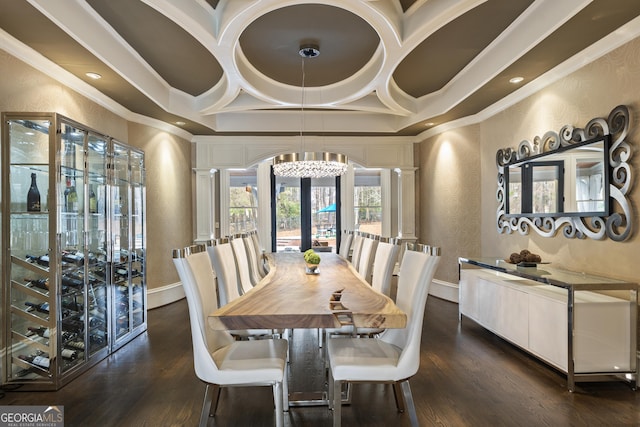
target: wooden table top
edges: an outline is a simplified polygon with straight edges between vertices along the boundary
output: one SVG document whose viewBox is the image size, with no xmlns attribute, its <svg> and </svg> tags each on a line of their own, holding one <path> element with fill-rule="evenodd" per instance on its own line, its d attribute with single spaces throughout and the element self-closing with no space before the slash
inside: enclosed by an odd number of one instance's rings
<svg viewBox="0 0 640 427">
<path fill-rule="evenodd" d="M 302 253 L 275 253 L 268 254 L 270 273 L 248 293 L 210 314 L 209 319 L 210 326 L 216 329 L 250 329 L 317 328 L 332 328 L 347 324 L 351 321 L 359 328 L 404 328 L 406 324 L 406 314 L 398 308 L 390 298 L 376 291 L 362 279 L 349 262 L 334 253 L 320 253 L 321 261 L 318 274 L 307 274 Z"/>
</svg>

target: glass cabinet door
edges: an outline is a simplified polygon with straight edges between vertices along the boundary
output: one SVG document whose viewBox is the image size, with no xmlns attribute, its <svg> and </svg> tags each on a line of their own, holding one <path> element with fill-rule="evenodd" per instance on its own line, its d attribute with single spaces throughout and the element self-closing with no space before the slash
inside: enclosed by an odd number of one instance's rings
<svg viewBox="0 0 640 427">
<path fill-rule="evenodd" d="M 108 313 L 109 299 L 108 295 L 107 238 L 107 157 L 108 144 L 107 139 L 97 134 L 89 133 L 87 148 L 87 182 L 85 198 L 86 202 L 85 209 L 88 223 L 86 237 L 87 254 L 85 259 L 87 283 L 88 324 L 89 332 L 89 349 L 90 355 L 108 346 Z"/>
<path fill-rule="evenodd" d="M 55 322 L 56 318 L 55 301 L 55 282 L 52 277 L 56 267 L 50 265 L 50 229 L 48 196 L 50 183 L 50 144 L 55 133 L 51 118 L 35 117 L 28 119 L 5 119 L 3 139 L 3 157 L 8 160 L 3 169 L 3 191 L 6 203 L 5 212 L 9 217 L 3 224 L 7 247 L 3 257 L 5 261 L 4 298 L 6 302 L 5 325 L 7 369 L 6 381 L 27 381 L 50 383 L 55 371 Z"/>
<path fill-rule="evenodd" d="M 131 329 L 129 312 L 131 300 L 130 283 L 131 266 L 130 229 L 130 187 L 129 164 L 129 149 L 125 146 L 113 143 L 113 181 L 111 189 L 112 229 L 112 243 L 113 247 L 112 260 L 112 275 L 114 294 L 114 341 L 126 336 Z"/>
<path fill-rule="evenodd" d="M 144 163 L 144 154 L 132 150 L 130 155 L 131 175 L 131 190 L 132 194 L 131 205 L 131 212 L 132 216 L 131 225 L 132 229 L 131 250 L 131 300 L 130 305 L 132 328 L 137 328 L 146 323 L 146 295 L 144 263 L 145 257 L 146 242 L 145 217 L 146 213 L 145 206 Z"/>
<path fill-rule="evenodd" d="M 57 198 L 58 218 L 58 251 L 60 258 L 60 315 L 61 326 L 60 330 L 61 366 L 60 372 L 63 373 L 84 362 L 87 356 L 85 352 L 87 343 L 86 312 L 86 304 L 85 263 L 87 251 L 84 237 L 85 227 L 85 144 L 87 132 L 62 121 L 59 154 L 59 169 Z"/>
</svg>

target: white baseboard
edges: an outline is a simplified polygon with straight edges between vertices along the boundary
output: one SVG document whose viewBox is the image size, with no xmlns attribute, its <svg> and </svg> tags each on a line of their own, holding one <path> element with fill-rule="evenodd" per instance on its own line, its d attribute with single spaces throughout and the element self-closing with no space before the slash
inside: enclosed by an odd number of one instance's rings
<svg viewBox="0 0 640 427">
<path fill-rule="evenodd" d="M 440 280 L 433 280 L 431 285 L 429 294 L 445 300 L 457 303 L 459 302 L 458 293 L 458 283 L 453 283 L 447 282 Z"/>
<path fill-rule="evenodd" d="M 156 308 L 179 300 L 185 297 L 185 294 L 181 282 L 178 282 L 157 288 L 149 289 L 147 291 L 147 301 L 148 309 Z"/>
</svg>

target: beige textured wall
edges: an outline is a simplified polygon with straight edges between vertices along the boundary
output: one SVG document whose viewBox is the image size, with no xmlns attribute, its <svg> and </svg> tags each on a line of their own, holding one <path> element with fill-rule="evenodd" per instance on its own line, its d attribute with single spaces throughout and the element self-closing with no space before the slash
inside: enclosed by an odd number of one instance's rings
<svg viewBox="0 0 640 427">
<path fill-rule="evenodd" d="M 614 242 L 608 239 L 599 241 L 568 239 L 559 234 L 553 238 L 544 238 L 534 233 L 526 237 L 518 235 L 499 235 L 496 230 L 495 214 L 497 203 L 495 199 L 495 153 L 499 147 L 516 146 L 523 139 L 531 139 L 549 130 L 559 131 L 564 124 L 571 124 L 577 127 L 584 127 L 593 117 L 606 117 L 615 106 L 622 104 L 628 105 L 631 110 L 631 130 L 628 140 L 634 152 L 630 161 L 636 177 L 639 170 L 640 142 L 640 51 L 640 39 L 636 39 L 553 84 L 525 100 L 482 123 L 482 253 L 488 256 L 493 255 L 502 256 L 523 248 L 539 253 L 555 266 L 636 281 L 640 279 L 636 266 L 640 249 L 638 227 L 640 186 L 634 181 L 630 197 L 634 212 L 633 225 L 635 233 L 626 242 Z"/>
<path fill-rule="evenodd" d="M 630 106 L 632 115 L 629 141 L 634 152 L 630 161 L 636 177 L 640 171 L 640 57 L 640 39 L 636 39 L 551 85 L 526 99 L 477 125 L 480 145 L 480 173 L 457 167 L 442 168 L 436 173 L 435 165 L 445 146 L 439 143 L 447 138 L 463 142 L 463 147 L 473 139 L 468 128 L 457 129 L 422 142 L 421 172 L 422 188 L 420 211 L 422 224 L 428 221 L 448 224 L 442 233 L 474 233 L 470 228 L 479 219 L 480 235 L 462 239 L 448 249 L 459 255 L 506 256 L 523 248 L 541 254 L 542 258 L 558 267 L 636 281 L 640 280 L 636 267 L 640 249 L 639 216 L 640 185 L 634 180 L 630 197 L 634 212 L 632 236 L 625 242 L 568 239 L 559 234 L 552 238 L 545 238 L 532 231 L 528 236 L 499 234 L 496 227 L 497 190 L 495 155 L 499 148 L 518 145 L 521 140 L 541 136 L 548 130 L 558 131 L 565 123 L 583 128 L 591 118 L 606 117 L 615 106 L 622 104 Z M 459 192 L 468 198 L 461 198 L 462 215 L 452 216 L 450 211 L 439 204 L 444 194 Z M 469 189 L 456 189 L 453 185 L 443 186 L 447 179 L 467 185 L 477 185 L 471 180 L 474 176 L 479 179 L 480 197 L 479 205 L 469 194 Z M 435 227 L 422 228 L 420 238 L 428 241 L 436 232 Z M 445 280 L 457 282 L 448 272 Z M 429 169 L 434 169 L 433 173 L 442 176 L 429 177 Z M 432 179 L 433 185 L 424 185 Z"/>
<path fill-rule="evenodd" d="M 165 132 L 146 126 L 130 122 L 128 143 L 145 151 L 146 174 L 147 240 L 147 282 L 150 289 L 180 281 L 170 256 L 172 249 L 190 245 L 193 241 L 192 236 L 191 147 L 190 142 Z"/>
<path fill-rule="evenodd" d="M 0 49 L 0 105 L 0 111 L 27 112 L 55 112 L 61 114 L 94 130 L 126 142 L 127 136 L 127 121 L 68 88 L 55 80 L 38 71 Z"/>
<path fill-rule="evenodd" d="M 434 278 L 453 283 L 458 283 L 458 257 L 462 255 L 474 255 L 480 253 L 480 227 L 481 219 L 479 214 L 481 202 L 480 179 L 480 137 L 479 126 L 470 126 L 441 134 L 421 144 L 418 169 L 420 194 L 418 198 L 419 204 L 418 236 L 420 242 L 441 247 L 442 258 Z"/>
<path fill-rule="evenodd" d="M 147 246 L 148 288 L 152 289 L 177 282 L 178 277 L 171 261 L 171 248 L 187 246 L 192 240 L 191 185 L 191 146 L 190 142 L 148 126 L 131 123 L 45 75 L 0 49 L 0 111 L 31 112 L 57 112 L 102 133 L 139 148 L 145 151 L 147 179 Z"/>
</svg>

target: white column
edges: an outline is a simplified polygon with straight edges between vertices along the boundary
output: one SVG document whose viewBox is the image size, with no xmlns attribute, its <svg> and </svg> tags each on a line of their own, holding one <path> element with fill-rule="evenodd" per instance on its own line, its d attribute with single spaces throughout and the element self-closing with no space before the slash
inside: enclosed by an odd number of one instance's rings
<svg viewBox="0 0 640 427">
<path fill-rule="evenodd" d="M 354 230 L 355 225 L 354 214 L 354 170 L 352 165 L 350 164 L 346 173 L 340 178 L 341 204 L 341 226 L 342 230 L 337 230 L 338 234 L 343 230 Z"/>
<path fill-rule="evenodd" d="M 230 228 L 229 219 L 230 179 L 229 171 L 221 168 L 219 177 L 220 185 L 219 205 L 220 207 L 219 230 L 220 237 L 226 237 L 230 235 L 229 230 Z"/>
<path fill-rule="evenodd" d="M 391 237 L 392 221 L 391 196 L 392 198 L 391 183 L 391 169 L 382 169 L 380 172 L 380 176 L 382 212 L 382 223 L 381 236 L 386 237 Z"/>
<path fill-rule="evenodd" d="M 258 165 L 257 174 L 258 202 L 258 223 L 257 225 L 259 240 L 262 247 L 260 248 L 267 252 L 271 252 L 271 238 L 272 234 L 271 211 L 271 161 L 263 162 Z"/>
<path fill-rule="evenodd" d="M 196 216 L 196 242 L 201 242 L 209 240 L 215 237 L 216 220 L 215 215 L 215 203 L 216 199 L 215 182 L 215 177 L 216 169 L 194 169 L 195 175 L 195 200 L 194 200 Z"/>
<path fill-rule="evenodd" d="M 404 241 L 417 239 L 415 234 L 416 230 L 415 223 L 415 172 L 418 168 L 413 167 L 409 168 L 396 168 L 395 171 L 398 175 L 398 237 Z"/>
</svg>

